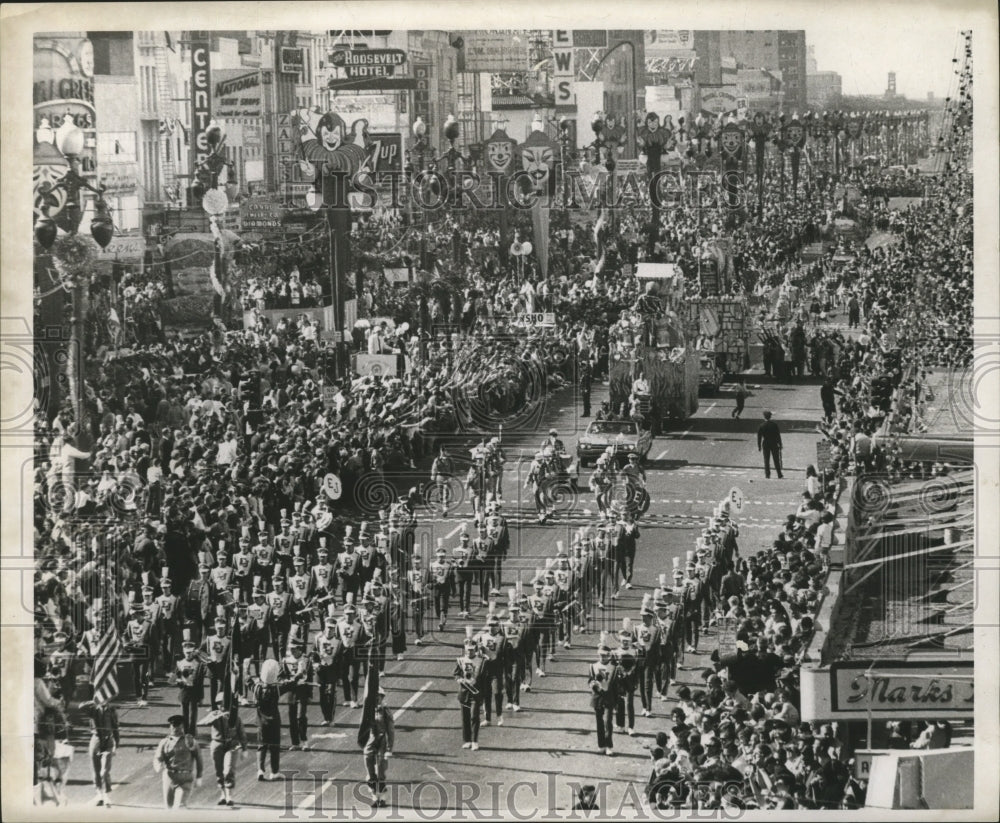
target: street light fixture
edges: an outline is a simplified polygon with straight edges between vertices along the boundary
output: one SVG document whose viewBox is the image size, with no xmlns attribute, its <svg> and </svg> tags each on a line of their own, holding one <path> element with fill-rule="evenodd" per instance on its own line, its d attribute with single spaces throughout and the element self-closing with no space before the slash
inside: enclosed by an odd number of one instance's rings
<svg viewBox="0 0 1000 823">
<path fill-rule="evenodd" d="M 67 116 L 58 130 L 53 131 L 47 118 L 43 118 L 40 126 L 36 131 L 36 138 L 41 142 L 53 143 L 66 160 L 69 168 L 65 175 L 55 183 L 42 190 L 43 203 L 41 208 L 42 214 L 35 225 L 35 237 L 41 247 L 47 249 L 51 248 L 57 237 L 57 225 L 48 212 L 57 203 L 56 192 L 60 190 L 66 194 L 66 201 L 59 213 L 59 226 L 69 234 L 75 233 L 82 218 L 82 211 L 79 200 L 81 190 L 86 190 L 96 195 L 95 216 L 91 223 L 91 232 L 95 240 L 102 249 L 107 247 L 113 234 L 113 226 L 108 208 L 103 196 L 106 187 L 93 187 L 78 173 L 79 157 L 85 146 L 85 134 L 73 122 L 71 117 Z"/>
<path fill-rule="evenodd" d="M 92 186 L 79 174 L 79 156 L 85 148 L 86 140 L 84 133 L 67 113 L 58 130 L 53 130 L 47 118 L 43 118 L 34 135 L 39 143 L 53 144 L 69 165 L 67 172 L 53 184 L 42 189 L 41 215 L 35 224 L 34 237 L 43 250 L 51 250 L 57 238 L 58 228 L 62 228 L 68 235 L 76 235 L 83 214 L 80 202 L 81 191 L 86 190 L 96 195 L 90 229 L 94 241 L 104 250 L 113 238 L 114 228 L 109 207 L 104 199 L 105 186 Z M 71 342 L 74 354 L 68 361 L 72 400 L 79 432 L 82 439 L 80 445 L 85 446 L 86 434 L 83 382 L 84 318 L 86 310 L 88 285 L 86 274 L 69 277 L 63 286 L 72 293 Z M 59 190 L 65 194 L 65 200 L 54 221 L 49 211 L 60 204 L 56 194 Z"/>
</svg>

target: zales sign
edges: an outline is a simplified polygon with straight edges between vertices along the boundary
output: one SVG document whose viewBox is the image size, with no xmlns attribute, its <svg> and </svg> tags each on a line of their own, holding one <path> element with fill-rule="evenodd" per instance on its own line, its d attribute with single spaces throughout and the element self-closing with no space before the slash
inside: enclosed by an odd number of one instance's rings
<svg viewBox="0 0 1000 823">
<path fill-rule="evenodd" d="M 849 714 L 865 718 L 870 710 L 873 716 L 905 716 L 909 718 L 929 718 L 962 715 L 972 716 L 974 712 L 974 696 L 973 665 L 971 661 L 951 664 L 936 664 L 904 661 L 876 664 L 871 670 L 860 660 L 848 663 L 833 663 L 830 670 L 831 708 L 834 717 Z"/>
</svg>

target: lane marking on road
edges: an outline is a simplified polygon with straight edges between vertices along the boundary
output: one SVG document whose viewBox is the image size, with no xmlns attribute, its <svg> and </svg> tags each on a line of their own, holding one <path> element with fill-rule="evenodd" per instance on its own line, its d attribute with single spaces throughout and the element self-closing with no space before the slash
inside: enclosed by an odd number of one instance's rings
<svg viewBox="0 0 1000 823">
<path fill-rule="evenodd" d="M 464 526 L 464 523 L 460 523 L 448 534 L 447 534 L 445 539 L 449 539 L 461 531 Z M 437 519 L 435 519 L 430 522 L 437 522 Z M 448 522 L 447 520 L 442 522 Z"/>
<path fill-rule="evenodd" d="M 713 402 L 706 410 L 706 415 L 710 412 L 717 406 L 717 402 Z"/>
<path fill-rule="evenodd" d="M 654 459 L 658 460 L 662 460 L 668 453 L 670 449 L 665 449 Z"/>
<path fill-rule="evenodd" d="M 349 767 L 345 766 L 324 782 L 318 792 L 314 792 L 310 796 L 303 799 L 297 807 L 297 811 L 305 811 L 313 807 L 317 796 L 321 796 L 334 784 L 336 779 Z M 405 711 L 413 705 L 416 701 L 429 687 L 433 685 L 433 681 L 427 681 L 419 690 L 411 695 L 398 710 L 393 713 L 393 721 L 398 720 Z M 317 737 L 325 737 L 328 735 L 322 735 Z M 346 735 L 338 735 L 341 737 L 346 737 Z M 439 772 L 439 777 L 444 778 Z"/>
<path fill-rule="evenodd" d="M 416 701 L 429 687 L 433 685 L 433 681 L 427 681 L 419 690 L 411 695 L 398 710 L 394 711 L 393 718 L 394 720 L 398 720 L 401 715 L 416 702 Z"/>
<path fill-rule="evenodd" d="M 321 797 L 334 784 L 336 780 L 343 772 L 347 770 L 348 766 L 346 765 L 325 781 L 318 791 L 315 791 L 299 803 L 297 807 L 297 811 L 306 811 L 312 808 L 316 801 L 316 797 Z"/>
</svg>

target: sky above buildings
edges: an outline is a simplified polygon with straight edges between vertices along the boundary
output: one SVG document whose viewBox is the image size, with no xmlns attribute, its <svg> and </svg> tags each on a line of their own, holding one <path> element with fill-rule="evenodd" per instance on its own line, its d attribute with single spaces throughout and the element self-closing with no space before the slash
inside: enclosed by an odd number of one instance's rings
<svg viewBox="0 0 1000 823">
<path fill-rule="evenodd" d="M 953 57 L 963 58 L 958 28 L 913 27 L 908 31 L 889 37 L 883 28 L 873 28 L 863 25 L 828 26 L 805 29 L 807 44 L 814 45 L 818 71 L 837 71 L 842 77 L 842 90 L 844 95 L 861 95 L 880 94 L 886 89 L 888 72 L 896 71 L 898 93 L 913 99 L 925 99 L 930 90 L 941 99 L 954 90 L 955 69 L 961 66 L 951 62 Z"/>
</svg>

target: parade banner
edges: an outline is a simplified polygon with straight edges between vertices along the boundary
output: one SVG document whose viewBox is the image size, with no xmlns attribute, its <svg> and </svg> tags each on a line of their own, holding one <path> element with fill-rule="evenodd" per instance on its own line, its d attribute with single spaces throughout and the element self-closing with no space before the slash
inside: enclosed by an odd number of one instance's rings
<svg viewBox="0 0 1000 823">
<path fill-rule="evenodd" d="M 741 187 L 740 174 L 744 158 L 746 137 L 744 129 L 734 121 L 725 125 L 721 131 L 719 141 L 723 164 L 723 186 L 729 208 L 733 209 L 737 207 L 739 202 L 739 191 Z"/>
<path fill-rule="evenodd" d="M 759 112 L 754 115 L 751 130 L 754 141 L 755 151 L 755 172 L 757 181 L 758 197 L 758 211 L 762 211 L 763 202 L 765 159 L 766 146 L 770 129 L 766 116 Z"/>
<path fill-rule="evenodd" d="M 521 165 L 523 170 L 528 173 L 536 198 L 531 210 L 534 244 L 538 259 L 540 272 L 543 278 L 548 276 L 549 228 L 549 211 L 550 197 L 554 187 L 554 167 L 558 147 L 545 132 L 540 120 L 533 122 L 533 131 L 526 141 L 520 145 Z"/>
<path fill-rule="evenodd" d="M 509 221 L 506 179 L 516 168 L 515 159 L 517 151 L 517 142 L 510 137 L 503 128 L 497 128 L 486 142 L 485 151 L 487 171 L 492 177 L 494 202 L 501 206 L 500 219 L 499 255 L 502 264 L 507 266 L 508 254 Z"/>
<path fill-rule="evenodd" d="M 793 200 L 797 199 L 797 186 L 799 175 L 801 152 L 806 142 L 806 129 L 796 117 L 785 129 L 784 137 L 787 145 L 791 147 L 792 151 L 791 159 Z"/>
</svg>

